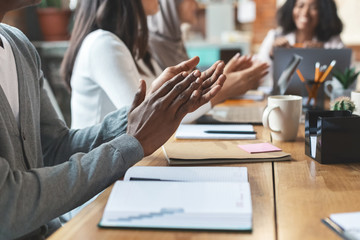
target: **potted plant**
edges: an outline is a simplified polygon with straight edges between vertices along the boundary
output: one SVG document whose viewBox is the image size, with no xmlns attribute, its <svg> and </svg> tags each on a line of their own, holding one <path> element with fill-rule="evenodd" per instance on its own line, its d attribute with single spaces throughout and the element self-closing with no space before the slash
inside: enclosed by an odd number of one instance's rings
<svg viewBox="0 0 360 240">
<path fill-rule="evenodd" d="M 324 89 L 326 93 L 331 99 L 332 100 L 336 99 L 337 97 L 344 96 L 350 97 L 351 92 L 355 86 L 355 83 L 360 73 L 360 71 L 356 72 L 355 68 L 346 68 L 343 72 L 337 69 L 332 70 L 333 79 L 330 81 L 325 82 L 325 85 Z"/>
<path fill-rule="evenodd" d="M 44 40 L 47 41 L 55 41 L 68 40 L 70 36 L 68 28 L 70 22 L 71 12 L 69 8 L 69 0 L 42 0 L 42 2 L 38 5 L 37 12 L 39 20 L 40 28 L 42 32 Z"/>
<path fill-rule="evenodd" d="M 343 87 L 343 89 L 348 89 L 355 81 L 360 73 L 360 71 L 356 72 L 355 68 L 346 68 L 344 72 L 342 72 L 338 70 L 334 70 L 332 74 L 342 85 Z"/>
</svg>

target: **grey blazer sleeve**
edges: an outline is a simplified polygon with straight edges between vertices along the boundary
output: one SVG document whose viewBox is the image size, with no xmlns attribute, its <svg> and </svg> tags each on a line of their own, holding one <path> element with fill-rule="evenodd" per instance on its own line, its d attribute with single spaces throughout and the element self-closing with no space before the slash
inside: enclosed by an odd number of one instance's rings
<svg viewBox="0 0 360 240">
<path fill-rule="evenodd" d="M 24 95 L 19 97 L 26 97 L 26 119 L 22 123 L 20 136 L 13 133 L 3 114 L 4 108 L 0 108 L 0 239 L 13 239 L 34 231 L 60 215 L 82 204 L 121 177 L 128 168 L 143 158 L 143 149 L 139 142 L 133 137 L 126 134 L 126 128 L 127 110 L 123 109 L 108 115 L 102 124 L 82 130 L 69 130 L 57 116 L 42 85 L 43 77 L 40 68 L 38 56 L 29 44 L 24 44 L 20 35 L 19 42 L 14 46 L 19 48 L 19 51 L 13 50 L 17 60 L 22 60 L 24 74 L 19 77 L 19 81 L 26 81 Z M 13 33 L 12 37 L 14 42 L 19 41 Z M 34 74 L 34 68 L 38 70 Z"/>
</svg>

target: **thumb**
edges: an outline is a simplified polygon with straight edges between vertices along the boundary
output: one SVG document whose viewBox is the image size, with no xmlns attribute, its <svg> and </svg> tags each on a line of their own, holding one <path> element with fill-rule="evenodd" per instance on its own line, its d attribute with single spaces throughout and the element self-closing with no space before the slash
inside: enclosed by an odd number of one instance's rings
<svg viewBox="0 0 360 240">
<path fill-rule="evenodd" d="M 136 108 L 144 101 L 146 94 L 146 84 L 144 80 L 142 78 L 140 81 L 140 85 L 138 90 L 134 98 L 130 111 L 131 112 Z"/>
</svg>

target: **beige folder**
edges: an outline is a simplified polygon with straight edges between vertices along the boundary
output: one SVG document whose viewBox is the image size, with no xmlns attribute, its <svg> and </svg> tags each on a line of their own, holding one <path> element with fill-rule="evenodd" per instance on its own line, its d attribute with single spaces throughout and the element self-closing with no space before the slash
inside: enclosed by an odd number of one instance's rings
<svg viewBox="0 0 360 240">
<path fill-rule="evenodd" d="M 260 143 L 264 141 L 188 141 L 168 141 L 163 147 L 164 153 L 170 165 L 173 165 L 214 164 L 250 162 L 275 161 L 280 161 L 291 160 L 291 155 L 282 151 L 251 154 L 241 149 L 238 145 Z"/>
</svg>

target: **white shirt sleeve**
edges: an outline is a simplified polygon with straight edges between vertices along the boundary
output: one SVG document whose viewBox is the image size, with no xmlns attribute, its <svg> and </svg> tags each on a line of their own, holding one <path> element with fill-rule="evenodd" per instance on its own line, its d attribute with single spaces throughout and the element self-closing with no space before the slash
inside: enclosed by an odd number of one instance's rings
<svg viewBox="0 0 360 240">
<path fill-rule="evenodd" d="M 101 87 L 114 105 L 119 108 L 125 105 L 130 105 L 138 88 L 140 77 L 134 61 L 130 52 L 124 43 L 115 35 L 107 31 L 103 31 L 103 34 L 94 41 L 91 47 L 90 62 L 91 71 L 93 80 Z"/>
<path fill-rule="evenodd" d="M 257 59 L 265 62 L 269 64 L 269 72 L 265 77 L 264 75 L 262 86 L 269 87 L 271 88 L 273 85 L 273 62 L 271 58 L 270 57 L 270 52 L 271 52 L 276 35 L 276 31 L 277 30 L 273 29 L 268 32 L 259 49 L 259 52 L 255 55 L 255 59 Z"/>
</svg>

